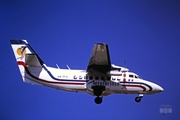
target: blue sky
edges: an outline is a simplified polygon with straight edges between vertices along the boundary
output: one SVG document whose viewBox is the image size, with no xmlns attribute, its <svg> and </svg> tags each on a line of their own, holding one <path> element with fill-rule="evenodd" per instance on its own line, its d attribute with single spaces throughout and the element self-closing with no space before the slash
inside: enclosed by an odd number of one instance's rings
<svg viewBox="0 0 180 120">
<path fill-rule="evenodd" d="M 180 65 L 180 6 L 180 2 L 175 0 L 170 1 L 168 0 L 129 0 L 125 1 L 117 0 L 60 0 L 48 1 L 40 0 L 36 1 L 22 0 L 2 0 L 0 3 L 0 38 L 1 52 L 0 73 L 1 77 L 0 92 L 0 120 L 37 120 L 41 119 L 46 120 L 57 120 L 61 119 L 66 120 L 75 119 L 82 120 L 86 119 L 89 120 L 103 119 L 105 120 L 114 119 L 133 120 L 131 119 L 150 120 L 174 120 L 180 118 L 179 110 L 180 106 L 180 86 L 179 88 L 180 81 L 179 77 Z M 11 39 L 26 39 L 47 65 L 55 67 L 56 62 L 62 68 L 66 68 L 66 63 L 73 69 L 86 69 L 94 43 L 102 42 L 109 44 L 110 54 L 112 63 L 123 66 L 126 59 L 128 69 L 138 74 L 143 78 L 161 85 L 164 89 L 163 93 L 152 95 L 145 95 L 140 103 L 135 103 L 134 98 L 138 95 L 122 95 L 120 94 L 104 97 L 102 105 L 96 105 L 94 102 L 94 97 L 84 93 L 74 93 L 57 90 L 51 88 L 39 86 L 34 86 L 29 84 L 23 83 L 9 41 Z M 173 114 L 162 115 L 158 112 L 161 105 L 172 105 Z"/>
</svg>

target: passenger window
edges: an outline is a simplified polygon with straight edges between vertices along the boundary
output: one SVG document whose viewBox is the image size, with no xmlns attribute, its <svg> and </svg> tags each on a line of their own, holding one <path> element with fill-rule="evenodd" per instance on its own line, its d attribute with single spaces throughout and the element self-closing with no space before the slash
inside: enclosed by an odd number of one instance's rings
<svg viewBox="0 0 180 120">
<path fill-rule="evenodd" d="M 101 80 L 105 80 L 105 77 L 101 77 Z"/>
<path fill-rule="evenodd" d="M 129 75 L 129 77 L 133 78 L 133 75 Z"/>
<path fill-rule="evenodd" d="M 77 78 L 74 74 L 74 79 L 78 79 Z"/>
<path fill-rule="evenodd" d="M 107 77 L 107 80 L 110 80 L 110 77 Z"/>
<path fill-rule="evenodd" d="M 95 80 L 99 80 L 99 77 L 97 76 L 96 75 Z"/>
<path fill-rule="evenodd" d="M 83 76 L 85 77 L 83 78 L 87 80 L 88 78 L 88 76 Z"/>
<path fill-rule="evenodd" d="M 79 79 L 82 79 L 82 76 L 79 76 Z"/>
<path fill-rule="evenodd" d="M 138 78 L 136 75 L 135 78 Z"/>
<path fill-rule="evenodd" d="M 89 79 L 92 80 L 93 78 L 93 76 L 89 76 Z"/>
</svg>

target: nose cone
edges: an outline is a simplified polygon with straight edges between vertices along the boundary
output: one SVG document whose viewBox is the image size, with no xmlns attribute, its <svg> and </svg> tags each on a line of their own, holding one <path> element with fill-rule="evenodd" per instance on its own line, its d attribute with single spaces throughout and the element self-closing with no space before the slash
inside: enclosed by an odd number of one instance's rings
<svg viewBox="0 0 180 120">
<path fill-rule="evenodd" d="M 153 91 L 158 92 L 163 92 L 164 90 L 162 87 L 156 84 L 154 84 L 153 87 Z"/>
</svg>

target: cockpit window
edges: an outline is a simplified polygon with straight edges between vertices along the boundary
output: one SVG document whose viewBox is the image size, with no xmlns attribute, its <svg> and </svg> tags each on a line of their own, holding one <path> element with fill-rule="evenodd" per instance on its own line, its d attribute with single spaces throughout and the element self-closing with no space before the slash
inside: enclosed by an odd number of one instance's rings
<svg viewBox="0 0 180 120">
<path fill-rule="evenodd" d="M 140 79 L 143 79 L 139 76 L 136 76 Z"/>
<path fill-rule="evenodd" d="M 135 78 L 139 79 L 143 79 L 139 76 L 135 75 Z"/>
</svg>

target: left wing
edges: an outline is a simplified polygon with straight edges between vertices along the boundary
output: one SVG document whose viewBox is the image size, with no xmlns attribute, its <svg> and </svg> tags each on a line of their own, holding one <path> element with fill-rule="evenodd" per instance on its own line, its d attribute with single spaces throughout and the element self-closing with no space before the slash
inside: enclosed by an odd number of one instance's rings
<svg viewBox="0 0 180 120">
<path fill-rule="evenodd" d="M 90 73 L 94 74 L 99 73 L 107 74 L 107 71 L 108 73 L 111 69 L 111 64 L 109 52 L 108 47 L 108 45 L 103 43 L 97 43 L 99 44 L 95 44 L 93 49 L 91 57 L 88 65 L 87 72 Z"/>
</svg>

